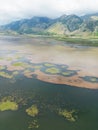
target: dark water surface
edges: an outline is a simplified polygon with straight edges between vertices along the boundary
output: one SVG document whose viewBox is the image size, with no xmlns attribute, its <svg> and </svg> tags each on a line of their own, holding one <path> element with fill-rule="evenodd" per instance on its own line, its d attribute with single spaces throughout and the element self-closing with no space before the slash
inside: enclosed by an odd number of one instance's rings
<svg viewBox="0 0 98 130">
<path fill-rule="evenodd" d="M 5 111 L 0 111 L 0 130 L 30 130 L 30 128 L 28 128 L 29 124 L 34 120 L 37 120 L 37 122 L 39 126 L 38 128 L 31 128 L 31 130 L 37 130 L 35 129 L 42 130 L 98 130 L 98 90 L 88 89 L 65 85 L 61 85 L 45 82 L 36 79 L 36 76 L 32 78 L 27 78 L 23 75 L 21 75 L 21 70 L 17 76 L 11 79 L 5 78 L 1 76 L 0 77 L 0 102 L 4 97 L 6 98 L 10 97 L 14 97 L 14 101 L 18 103 L 19 107 L 17 111 L 9 111 L 11 110 Z M 22 46 L 19 44 L 20 40 L 21 39 L 14 38 L 14 40 L 8 37 L 4 43 L 5 38 L 1 38 L 0 43 L 1 46 L 2 44 L 2 49 L 1 47 L 0 51 L 1 61 L 3 56 L 3 58 L 9 58 L 9 57 L 13 58 L 13 55 L 17 53 L 17 49 L 13 51 L 13 47 L 10 51 L 10 45 L 9 47 L 10 42 L 14 42 L 15 46 L 17 46 L 16 44 L 18 41 L 18 46 Z M 58 109 L 76 110 L 77 112 L 77 118 L 75 122 L 68 121 L 67 119 L 59 115 L 57 112 Z M 26 109 L 28 108 L 34 104 L 38 105 L 39 113 L 36 117 L 32 117 L 28 115 L 27 116 Z M 22 52 L 18 54 L 23 56 L 19 59 L 17 60 L 24 61 L 26 61 L 23 53 Z M 9 71 L 4 69 L 0 70 L 0 72 L 4 71 L 10 73 Z M 12 59 L 11 63 L 16 60 L 17 59 Z M 2 62 L 2 66 L 5 62 L 4 63 Z M 27 41 L 24 40 L 26 43 Z M 22 43 L 23 46 L 23 41 Z M 22 50 L 23 52 L 23 47 Z"/>
<path fill-rule="evenodd" d="M 52 84 L 43 82 L 36 79 L 29 79 L 23 78 L 22 80 L 18 80 L 15 84 L 11 84 L 8 82 L 2 82 L 5 80 L 0 81 L 0 91 L 1 97 L 7 96 L 11 95 L 16 94 L 17 98 L 23 97 L 25 101 L 29 96 L 29 99 L 26 106 L 20 106 L 19 110 L 17 111 L 10 111 L 0 112 L 0 129 L 3 130 L 18 130 L 28 130 L 28 122 L 32 121 L 32 117 L 28 116 L 25 111 L 25 109 L 32 105 L 36 103 L 39 107 L 40 109 L 40 113 L 38 117 L 36 117 L 40 126 L 39 126 L 38 130 L 56 130 L 66 130 L 64 129 L 73 130 L 88 130 L 86 129 L 93 130 L 97 130 L 98 126 L 98 90 L 93 90 L 78 88 L 62 85 Z M 53 111 L 52 111 L 54 107 L 59 108 L 63 108 L 74 109 L 78 110 L 78 119 L 74 122 L 70 122 L 68 121 L 64 118 L 59 116 Z"/>
</svg>

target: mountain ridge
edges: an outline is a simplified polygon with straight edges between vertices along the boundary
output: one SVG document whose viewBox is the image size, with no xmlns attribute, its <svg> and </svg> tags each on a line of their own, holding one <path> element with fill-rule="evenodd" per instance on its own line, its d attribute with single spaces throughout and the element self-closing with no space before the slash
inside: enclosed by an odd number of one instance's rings
<svg viewBox="0 0 98 130">
<path fill-rule="evenodd" d="M 74 14 L 68 15 L 65 14 L 59 17 L 54 19 L 46 17 L 43 17 L 35 16 L 30 19 L 24 19 L 7 24 L 0 27 L 0 32 L 15 32 L 21 34 L 44 34 L 51 35 L 55 34 L 64 35 L 69 35 L 89 34 L 89 33 L 92 34 L 98 35 L 98 13 L 94 13 L 96 14 L 89 14 L 82 16 L 78 16 Z"/>
</svg>

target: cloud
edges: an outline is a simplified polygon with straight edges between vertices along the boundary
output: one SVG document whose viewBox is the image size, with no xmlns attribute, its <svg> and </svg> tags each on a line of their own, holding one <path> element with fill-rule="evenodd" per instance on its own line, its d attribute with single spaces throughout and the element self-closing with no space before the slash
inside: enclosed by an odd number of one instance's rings
<svg viewBox="0 0 98 130">
<path fill-rule="evenodd" d="M 19 19 L 24 18 L 35 16 L 44 16 L 53 17 L 57 17 L 65 13 L 66 14 L 74 14 L 72 13 L 79 14 L 83 14 L 89 12 L 87 13 L 93 12 L 97 12 L 98 10 L 98 0 L 66 0 L 0 0 L 0 24 L 2 24 L 15 20 Z"/>
</svg>

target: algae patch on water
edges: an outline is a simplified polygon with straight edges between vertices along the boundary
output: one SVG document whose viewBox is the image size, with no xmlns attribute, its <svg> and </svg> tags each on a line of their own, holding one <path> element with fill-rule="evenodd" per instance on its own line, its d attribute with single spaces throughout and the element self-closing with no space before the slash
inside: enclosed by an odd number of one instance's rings
<svg viewBox="0 0 98 130">
<path fill-rule="evenodd" d="M 30 129 L 35 128 L 39 128 L 39 125 L 37 120 L 32 120 L 34 121 L 29 122 L 29 124 L 28 128 Z"/>
<path fill-rule="evenodd" d="M 27 63 L 23 62 L 16 62 L 12 64 L 12 66 L 16 67 L 20 67 L 27 68 L 31 66 Z"/>
<path fill-rule="evenodd" d="M 27 114 L 33 117 L 34 117 L 38 115 L 39 111 L 36 105 L 32 105 L 30 108 L 26 109 Z"/>
<path fill-rule="evenodd" d="M 0 71 L 0 77 L 6 78 L 9 79 L 15 78 L 13 77 L 19 74 L 19 72 L 17 71 L 15 71 L 10 74 L 4 71 Z"/>
<path fill-rule="evenodd" d="M 63 76 L 69 77 L 77 74 L 77 72 L 72 70 L 67 70 L 63 72 L 60 74 Z"/>
<path fill-rule="evenodd" d="M 63 109 L 59 109 L 58 112 L 59 115 L 62 116 L 67 120 L 71 122 L 75 122 L 76 120 L 76 116 L 77 118 L 76 114 L 75 116 L 73 115 L 77 112 L 74 110 L 68 111 L 67 109 L 61 110 Z"/>
<path fill-rule="evenodd" d="M 88 82 L 97 83 L 98 83 L 98 77 L 86 76 L 85 77 L 81 77 L 82 79 Z"/>
<path fill-rule="evenodd" d="M 14 66 L 23 66 L 25 65 L 21 62 L 17 62 L 12 65 Z"/>
<path fill-rule="evenodd" d="M 10 110 L 14 111 L 18 109 L 18 105 L 14 102 L 9 100 L 2 102 L 0 102 L 0 111 L 3 111 Z"/>
<path fill-rule="evenodd" d="M 55 64 L 48 63 L 44 63 L 44 66 L 49 67 L 53 67 L 54 65 Z"/>
<path fill-rule="evenodd" d="M 50 68 L 49 68 L 45 70 L 46 73 L 53 74 L 58 74 L 59 73 L 59 69 L 54 67 Z"/>
<path fill-rule="evenodd" d="M 0 75 L 1 77 L 10 79 L 14 77 L 13 76 L 8 74 L 9 73 L 3 72 L 5 71 L 0 71 Z"/>
<path fill-rule="evenodd" d="M 34 66 L 34 69 L 38 69 L 42 68 L 42 65 L 38 65 Z"/>
</svg>

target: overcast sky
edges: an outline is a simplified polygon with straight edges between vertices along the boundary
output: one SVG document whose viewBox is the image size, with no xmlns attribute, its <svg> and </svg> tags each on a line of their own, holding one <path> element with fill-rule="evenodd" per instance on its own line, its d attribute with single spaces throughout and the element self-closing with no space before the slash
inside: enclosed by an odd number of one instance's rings
<svg viewBox="0 0 98 130">
<path fill-rule="evenodd" d="M 23 18 L 27 18 L 35 16 L 44 16 L 53 17 L 51 18 L 57 17 L 63 14 L 80 14 L 78 15 L 82 14 L 94 12 L 98 12 L 98 0 L 0 0 L 0 24 L 4 24 L 9 22 L 15 20 Z"/>
</svg>

